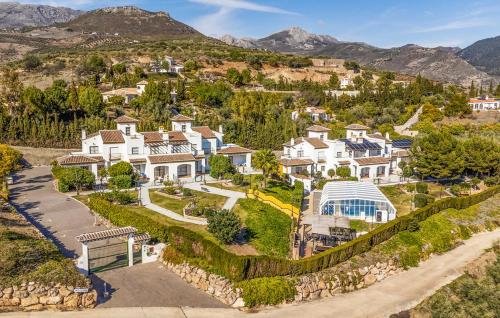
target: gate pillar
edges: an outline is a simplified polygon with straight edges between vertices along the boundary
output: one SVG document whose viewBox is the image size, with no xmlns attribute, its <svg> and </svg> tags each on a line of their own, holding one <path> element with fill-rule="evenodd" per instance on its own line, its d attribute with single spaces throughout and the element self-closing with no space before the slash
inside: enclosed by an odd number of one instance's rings
<svg viewBox="0 0 500 318">
<path fill-rule="evenodd" d="M 134 235 L 133 233 L 132 233 L 128 235 L 128 265 L 129 267 L 133 266 L 134 262 L 133 255 Z"/>
</svg>

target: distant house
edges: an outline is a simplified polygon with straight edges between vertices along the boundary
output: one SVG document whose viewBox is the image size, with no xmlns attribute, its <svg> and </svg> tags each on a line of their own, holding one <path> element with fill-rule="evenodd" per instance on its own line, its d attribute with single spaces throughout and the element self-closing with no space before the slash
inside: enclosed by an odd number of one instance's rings
<svg viewBox="0 0 500 318">
<path fill-rule="evenodd" d="M 142 81 L 138 83 L 137 82 L 136 87 L 132 88 L 120 88 L 105 92 L 102 94 L 104 102 L 108 102 L 111 97 L 120 96 L 124 98 L 124 103 L 128 105 L 131 101 L 131 100 L 143 94 L 145 90 L 145 88 L 148 83 L 147 81 Z"/>
<path fill-rule="evenodd" d="M 160 60 L 155 60 L 150 63 L 150 66 L 151 72 L 156 73 L 174 73 L 179 74 L 183 71 L 184 67 L 184 66 L 180 64 L 176 64 L 175 60 L 171 57 L 170 56 L 166 56 L 163 60 L 159 59 Z M 168 62 L 169 68 L 165 69 L 162 64 L 164 63 L 162 62 Z"/>
<path fill-rule="evenodd" d="M 486 97 L 481 97 L 473 98 L 469 99 L 469 100 L 468 104 L 471 106 L 472 110 L 479 111 L 495 110 L 499 110 L 500 112 L 500 99 L 497 99 L 491 98 L 488 96 L 484 96 Z"/>
<path fill-rule="evenodd" d="M 328 96 L 335 97 L 339 97 L 343 95 L 346 95 L 350 97 L 357 97 L 360 93 L 360 91 L 358 90 L 325 90 L 324 93 Z"/>
<path fill-rule="evenodd" d="M 340 80 L 340 87 L 341 89 L 345 89 L 349 86 L 352 86 L 354 84 L 352 79 L 349 77 L 345 77 L 341 79 Z"/>
<path fill-rule="evenodd" d="M 326 110 L 315 107 L 307 107 L 305 111 L 302 113 L 304 113 L 310 116 L 313 122 L 324 121 L 329 121 L 330 117 L 326 111 Z M 292 120 L 297 120 L 299 117 L 301 113 L 300 111 L 293 111 L 291 115 Z"/>
</svg>

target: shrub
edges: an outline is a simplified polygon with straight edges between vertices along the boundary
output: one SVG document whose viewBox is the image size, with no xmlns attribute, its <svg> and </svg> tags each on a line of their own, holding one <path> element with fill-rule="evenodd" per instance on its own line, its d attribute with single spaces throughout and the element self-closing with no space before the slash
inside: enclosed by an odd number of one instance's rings
<svg viewBox="0 0 500 318">
<path fill-rule="evenodd" d="M 232 176 L 232 183 L 235 185 L 242 185 L 244 181 L 244 177 L 243 174 L 239 173 L 237 173 Z"/>
<path fill-rule="evenodd" d="M 176 188 L 173 186 L 167 186 L 164 188 L 164 192 L 170 195 L 175 195 L 176 193 Z"/>
<path fill-rule="evenodd" d="M 166 187 L 172 187 L 174 184 L 174 182 L 170 180 L 167 180 L 163 182 L 163 185 Z"/>
<path fill-rule="evenodd" d="M 459 187 L 461 186 L 457 184 L 450 186 L 450 191 L 453 195 L 458 196 L 460 195 L 462 191 L 462 187 Z"/>
<path fill-rule="evenodd" d="M 133 194 L 129 192 L 123 191 L 114 191 L 113 194 L 113 199 L 117 201 L 118 203 L 122 205 L 126 205 L 130 204 L 135 201 L 135 198 Z"/>
<path fill-rule="evenodd" d="M 241 223 L 239 218 L 236 214 L 231 211 L 227 210 L 222 210 L 218 212 L 208 216 L 207 220 L 208 224 L 208 231 L 214 235 L 218 240 L 226 244 L 233 242 L 236 236 L 239 232 L 241 227 Z"/>
<path fill-rule="evenodd" d="M 497 177 L 488 177 L 484 179 L 484 184 L 489 187 L 491 187 L 497 184 L 498 184 L 499 178 Z"/>
<path fill-rule="evenodd" d="M 122 175 L 126 175 L 131 176 L 133 173 L 133 166 L 129 163 L 127 162 L 121 161 L 117 163 L 108 168 L 108 172 L 111 177 L 114 177 Z"/>
<path fill-rule="evenodd" d="M 170 246 L 166 246 L 163 251 L 163 260 L 176 265 L 182 264 L 185 260 L 185 259 L 182 254 L 177 251 L 177 250 Z"/>
<path fill-rule="evenodd" d="M 267 278 L 258 278 L 240 282 L 235 286 L 242 289 L 242 297 L 247 307 L 254 307 L 260 305 L 275 305 L 283 303 L 285 301 L 290 301 L 294 299 L 296 292 L 293 282 L 286 278 L 282 277 L 271 277 Z"/>
<path fill-rule="evenodd" d="M 351 173 L 351 171 L 349 167 L 345 166 L 339 166 L 336 171 L 336 175 L 342 178 L 345 178 L 350 177 Z"/>
<path fill-rule="evenodd" d="M 229 158 L 222 155 L 213 155 L 209 158 L 210 170 L 210 176 L 218 179 L 225 175 L 227 173 L 234 173 L 234 168 Z"/>
<path fill-rule="evenodd" d="M 116 189 L 127 189 L 131 188 L 132 184 L 132 180 L 130 175 L 117 175 L 109 180 L 109 187 Z"/>
<path fill-rule="evenodd" d="M 420 208 L 421 208 L 427 205 L 428 203 L 428 199 L 427 195 L 421 193 L 417 193 L 416 195 L 415 193 L 414 199 L 415 203 L 415 207 Z"/>
<path fill-rule="evenodd" d="M 188 197 L 194 196 L 193 195 L 193 193 L 191 189 L 187 188 L 184 188 L 184 186 L 181 190 L 183 196 Z"/>
<path fill-rule="evenodd" d="M 428 184 L 424 182 L 417 182 L 416 185 L 416 189 L 417 193 L 423 194 L 427 194 L 428 192 Z"/>
<path fill-rule="evenodd" d="M 84 188 L 91 189 L 94 183 L 95 179 L 93 173 L 86 169 L 81 168 L 77 167 L 64 167 L 60 170 L 56 169 L 56 172 L 59 177 L 59 184 L 58 182 L 59 191 L 63 192 L 67 192 L 71 190 L 75 190 L 78 192 Z"/>
<path fill-rule="evenodd" d="M 292 205 L 293 205 L 300 208 L 302 205 L 303 198 L 304 192 L 304 186 L 303 182 L 296 180 L 294 184 L 294 188 L 291 194 L 291 201 Z"/>
<path fill-rule="evenodd" d="M 415 232 L 419 230 L 420 228 L 419 222 L 414 219 L 413 219 L 409 222 L 408 227 L 408 231 L 411 232 Z"/>
<path fill-rule="evenodd" d="M 405 183 L 405 188 L 407 192 L 415 192 L 416 188 L 416 185 L 412 183 L 407 183 L 406 185 Z"/>
</svg>

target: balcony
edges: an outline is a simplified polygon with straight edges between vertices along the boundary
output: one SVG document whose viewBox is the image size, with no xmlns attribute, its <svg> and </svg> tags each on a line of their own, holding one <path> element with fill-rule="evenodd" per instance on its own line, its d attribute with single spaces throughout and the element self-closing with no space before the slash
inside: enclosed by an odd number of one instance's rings
<svg viewBox="0 0 500 318">
<path fill-rule="evenodd" d="M 110 154 L 109 157 L 109 161 L 121 160 L 122 156 L 121 154 Z"/>
</svg>

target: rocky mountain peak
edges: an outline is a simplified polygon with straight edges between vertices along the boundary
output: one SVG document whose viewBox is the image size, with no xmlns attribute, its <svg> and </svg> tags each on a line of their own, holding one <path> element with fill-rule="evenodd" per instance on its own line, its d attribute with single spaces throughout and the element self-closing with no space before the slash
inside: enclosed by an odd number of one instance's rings
<svg viewBox="0 0 500 318">
<path fill-rule="evenodd" d="M 32 27 L 45 26 L 53 24 L 66 22 L 75 18 L 84 13 L 83 11 L 75 10 L 69 8 L 49 6 L 47 5 L 23 4 L 16 2 L 0 2 L 0 28 L 13 28 Z"/>
</svg>

